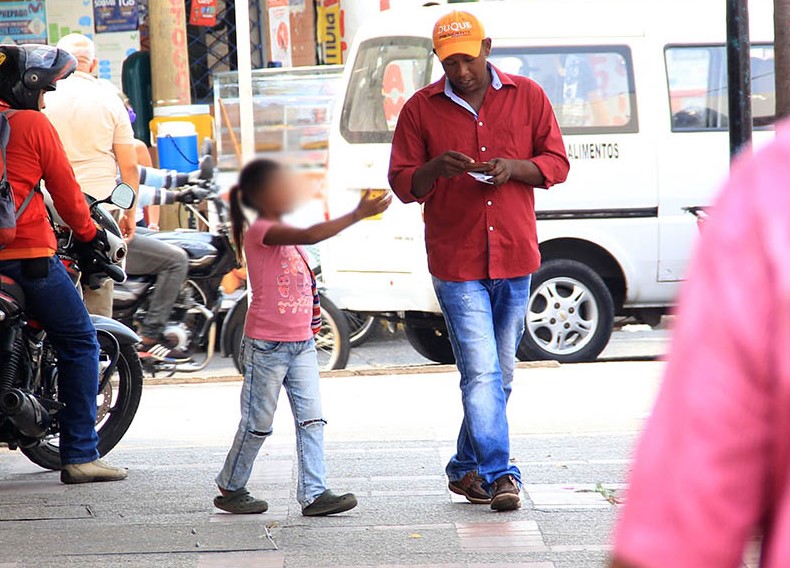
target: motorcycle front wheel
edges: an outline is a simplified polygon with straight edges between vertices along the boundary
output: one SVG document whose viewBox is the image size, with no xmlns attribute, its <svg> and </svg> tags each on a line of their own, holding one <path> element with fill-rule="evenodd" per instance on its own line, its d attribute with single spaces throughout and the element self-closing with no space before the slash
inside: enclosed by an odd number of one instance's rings
<svg viewBox="0 0 790 568">
<path fill-rule="evenodd" d="M 121 345 L 117 355 L 117 360 L 114 371 L 101 382 L 97 400 L 96 428 L 98 436 L 98 453 L 103 457 L 118 444 L 129 428 L 138 409 L 143 387 L 143 374 L 138 354 L 133 345 Z M 62 467 L 59 452 L 59 436 L 51 436 L 43 440 L 37 445 L 21 449 L 24 455 L 34 463 L 42 468 L 59 471 Z M 114 359 L 113 353 L 116 345 L 100 336 L 100 369 L 104 372 L 108 363 Z"/>
</svg>

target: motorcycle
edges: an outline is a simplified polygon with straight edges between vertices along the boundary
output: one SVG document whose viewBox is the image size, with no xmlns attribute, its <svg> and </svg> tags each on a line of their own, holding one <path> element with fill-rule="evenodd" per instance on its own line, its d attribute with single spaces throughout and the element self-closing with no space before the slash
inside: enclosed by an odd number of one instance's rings
<svg viewBox="0 0 790 568">
<path fill-rule="evenodd" d="M 33 462 L 46 469 L 60 470 L 58 411 L 63 407 L 58 400 L 58 378 L 56 354 L 43 329 L 26 315 L 23 290 L 12 279 L 2 276 L 0 280 L 0 442 L 7 444 L 10 449 L 18 449 Z M 99 389 L 96 423 L 99 454 L 104 455 L 117 445 L 130 426 L 139 405 L 143 384 L 142 372 L 135 346 L 141 340 L 130 329 L 111 319 L 92 315 L 100 348 Z M 109 277 L 118 282 L 126 277 L 117 263 L 125 257 L 126 247 L 115 219 L 101 206 L 106 202 L 127 210 L 134 202 L 134 190 L 121 183 L 107 200 L 90 202 L 90 209 L 93 220 L 106 230 L 109 246 L 104 250 L 91 250 L 88 254 L 77 245 L 69 228 L 59 220 L 56 212 L 50 207 L 50 215 L 58 240 L 58 254 L 79 291 L 84 279 L 95 286 L 101 278 Z"/>
<path fill-rule="evenodd" d="M 140 238 L 155 238 L 184 249 L 188 256 L 188 272 L 163 333 L 172 347 L 192 353 L 204 352 L 199 360 L 186 363 L 179 363 L 150 359 L 144 360 L 144 370 L 154 373 L 196 372 L 204 369 L 213 358 L 216 348 L 217 331 L 223 299 L 220 285 L 223 277 L 237 265 L 230 234 L 229 210 L 213 178 L 213 162 L 208 154 L 201 162 L 202 179 L 182 187 L 182 191 L 190 188 L 195 200 L 186 206 L 190 213 L 208 227 L 214 226 L 213 232 L 204 232 L 191 229 L 152 233 Z M 113 318 L 137 330 L 146 316 L 156 280 L 156 275 L 129 276 L 125 282 L 114 287 Z M 204 201 L 210 211 L 209 216 L 216 215 L 218 222 L 212 225 L 196 206 Z"/>
</svg>

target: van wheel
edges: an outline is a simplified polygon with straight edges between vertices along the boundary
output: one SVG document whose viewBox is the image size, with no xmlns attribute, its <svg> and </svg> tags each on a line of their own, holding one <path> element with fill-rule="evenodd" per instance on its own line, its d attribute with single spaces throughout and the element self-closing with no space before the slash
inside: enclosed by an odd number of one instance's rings
<svg viewBox="0 0 790 568">
<path fill-rule="evenodd" d="M 583 263 L 570 260 L 551 260 L 543 264 L 533 277 L 526 321 L 526 329 L 518 350 L 518 358 L 523 361 L 530 360 L 554 360 L 564 363 L 583 362 L 595 360 L 608 343 L 612 332 L 614 319 L 614 306 L 611 294 L 599 275 Z"/>
<path fill-rule="evenodd" d="M 404 328 L 407 339 L 412 346 L 419 354 L 428 359 L 437 363 L 444 364 L 455 364 L 455 358 L 450 340 L 446 329 L 437 327 L 428 327 L 405 324 Z"/>
</svg>

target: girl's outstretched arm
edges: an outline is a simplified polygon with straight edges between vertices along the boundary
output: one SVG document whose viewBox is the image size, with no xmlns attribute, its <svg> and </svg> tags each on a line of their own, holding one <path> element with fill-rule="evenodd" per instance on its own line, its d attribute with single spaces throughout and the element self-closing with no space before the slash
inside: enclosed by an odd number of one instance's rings
<svg viewBox="0 0 790 568">
<path fill-rule="evenodd" d="M 280 224 L 273 226 L 267 231 L 263 241 L 265 245 L 275 246 L 280 245 L 312 245 L 332 237 L 359 221 L 384 212 L 389 206 L 393 197 L 389 193 L 376 198 L 371 198 L 370 191 L 367 191 L 354 211 L 336 219 L 321 223 L 303 229 Z"/>
</svg>

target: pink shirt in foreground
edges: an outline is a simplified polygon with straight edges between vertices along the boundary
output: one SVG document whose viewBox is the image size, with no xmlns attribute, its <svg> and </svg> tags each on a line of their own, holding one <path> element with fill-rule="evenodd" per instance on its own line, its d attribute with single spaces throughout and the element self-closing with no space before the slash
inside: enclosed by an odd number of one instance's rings
<svg viewBox="0 0 790 568">
<path fill-rule="evenodd" d="M 245 252 L 248 269 L 248 280 L 251 292 L 251 300 L 245 326 L 245 335 L 253 339 L 292 342 L 310 340 L 313 336 L 311 325 L 313 306 L 312 279 L 310 270 L 305 261 L 306 253 L 297 246 L 269 246 L 263 244 L 265 234 L 276 223 L 259 218 L 251 226 L 245 236 Z"/>
<path fill-rule="evenodd" d="M 747 540 L 762 532 L 766 535 L 761 566 L 768 568 L 790 567 L 790 478 L 787 458 L 790 451 L 790 124 L 783 125 L 774 143 L 751 159 L 742 159 L 737 165 L 703 234 L 680 304 L 670 360 L 658 400 L 637 453 L 625 507 L 617 529 L 615 552 L 619 559 L 642 568 L 738 568 Z"/>
</svg>

